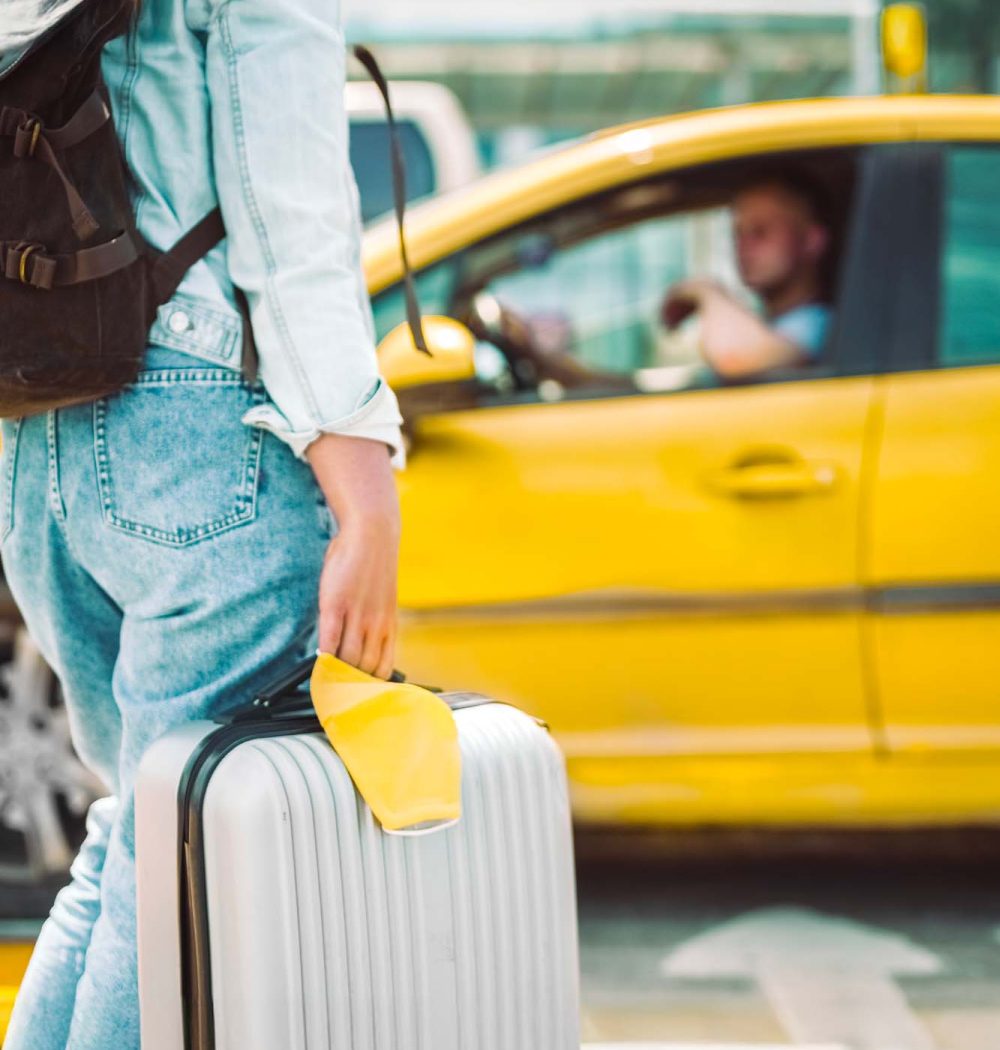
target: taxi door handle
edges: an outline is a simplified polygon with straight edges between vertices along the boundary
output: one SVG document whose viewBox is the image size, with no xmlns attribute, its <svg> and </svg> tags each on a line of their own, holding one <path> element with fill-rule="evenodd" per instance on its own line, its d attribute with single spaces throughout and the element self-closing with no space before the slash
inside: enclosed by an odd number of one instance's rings
<svg viewBox="0 0 1000 1050">
<path fill-rule="evenodd" d="M 810 463 L 800 460 L 782 462 L 759 462 L 726 467 L 709 475 L 708 481 L 709 487 L 719 494 L 738 499 L 776 499 L 823 494 L 833 489 L 837 482 L 838 472 L 834 465 L 827 463 Z"/>
</svg>

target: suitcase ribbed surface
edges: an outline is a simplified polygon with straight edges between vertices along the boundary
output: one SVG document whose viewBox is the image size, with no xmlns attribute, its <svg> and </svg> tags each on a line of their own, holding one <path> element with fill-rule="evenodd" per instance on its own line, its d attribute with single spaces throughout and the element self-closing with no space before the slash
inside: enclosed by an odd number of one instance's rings
<svg viewBox="0 0 1000 1050">
<path fill-rule="evenodd" d="M 532 719 L 508 706 L 490 704 L 456 712 L 463 757 L 463 819 L 454 828 L 419 837 L 385 836 L 358 797 L 344 768 L 322 734 L 276 737 L 244 743 L 222 760 L 210 783 L 204 809 L 216 1047 L 225 1050 L 579 1050 L 576 922 L 569 809 L 562 758 L 550 738 Z"/>
</svg>

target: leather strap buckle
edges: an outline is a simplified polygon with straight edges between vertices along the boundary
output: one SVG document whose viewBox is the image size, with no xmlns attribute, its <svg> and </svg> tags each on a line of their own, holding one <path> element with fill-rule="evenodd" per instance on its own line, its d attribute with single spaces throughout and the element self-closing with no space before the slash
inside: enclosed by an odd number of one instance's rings
<svg viewBox="0 0 1000 1050">
<path fill-rule="evenodd" d="M 4 276 L 8 279 L 43 290 L 51 290 L 55 280 L 57 264 L 55 259 L 46 254 L 45 245 L 33 242 L 20 242 L 6 247 L 4 265 Z"/>
<path fill-rule="evenodd" d="M 33 157 L 42 131 L 41 121 L 33 117 L 29 117 L 16 127 L 13 151 L 15 158 Z"/>
</svg>

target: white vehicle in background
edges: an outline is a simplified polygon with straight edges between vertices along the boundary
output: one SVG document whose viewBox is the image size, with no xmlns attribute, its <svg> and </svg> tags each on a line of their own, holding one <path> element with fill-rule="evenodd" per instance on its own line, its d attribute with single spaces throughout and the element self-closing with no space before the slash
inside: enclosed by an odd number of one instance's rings
<svg viewBox="0 0 1000 1050">
<path fill-rule="evenodd" d="M 481 168 L 475 134 L 466 114 L 454 93 L 444 85 L 423 81 L 392 81 L 388 86 L 405 162 L 408 201 L 447 191 L 466 184 L 480 174 Z M 393 207 L 392 176 L 388 127 L 383 100 L 374 82 L 358 80 L 346 84 L 345 99 L 350 128 L 350 157 L 360 192 L 363 221 L 367 224 L 391 211 Z"/>
</svg>

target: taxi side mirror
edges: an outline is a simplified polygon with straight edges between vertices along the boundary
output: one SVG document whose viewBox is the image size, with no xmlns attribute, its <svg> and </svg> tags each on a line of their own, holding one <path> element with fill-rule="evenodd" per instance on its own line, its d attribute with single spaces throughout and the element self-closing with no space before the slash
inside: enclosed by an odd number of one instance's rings
<svg viewBox="0 0 1000 1050">
<path fill-rule="evenodd" d="M 430 315 L 422 317 L 422 327 L 429 354 L 416 348 L 410 326 L 404 321 L 387 334 L 378 346 L 378 362 L 379 372 L 392 389 L 398 393 L 417 387 L 426 387 L 457 383 L 475 379 L 475 337 L 466 326 L 448 316 Z"/>
</svg>

